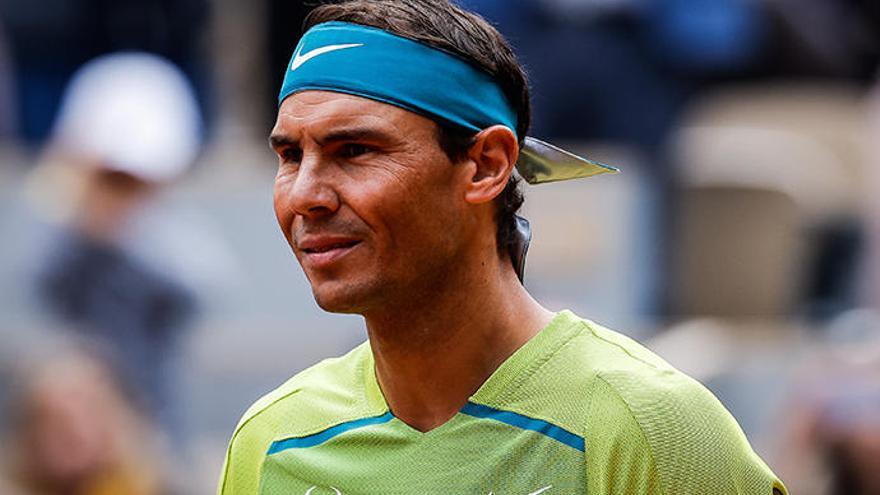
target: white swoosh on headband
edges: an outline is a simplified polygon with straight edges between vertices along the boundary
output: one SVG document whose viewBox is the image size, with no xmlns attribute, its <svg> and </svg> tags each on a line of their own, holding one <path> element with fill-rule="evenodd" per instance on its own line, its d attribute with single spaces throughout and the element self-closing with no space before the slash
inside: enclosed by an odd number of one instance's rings
<svg viewBox="0 0 880 495">
<path fill-rule="evenodd" d="M 329 45 L 313 49 L 304 54 L 302 52 L 301 54 L 302 48 L 295 54 L 290 66 L 290 70 L 293 71 L 297 70 L 302 64 L 313 58 L 326 53 L 339 50 L 363 46 L 362 42 L 353 44 L 347 44 Z"/>
</svg>

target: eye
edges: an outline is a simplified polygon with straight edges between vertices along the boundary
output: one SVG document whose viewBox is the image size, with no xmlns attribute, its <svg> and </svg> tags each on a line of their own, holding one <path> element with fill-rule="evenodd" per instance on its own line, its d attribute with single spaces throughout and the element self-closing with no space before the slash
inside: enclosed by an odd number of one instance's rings
<svg viewBox="0 0 880 495">
<path fill-rule="evenodd" d="M 279 152 L 279 157 L 283 163 L 299 163 L 302 159 L 302 150 L 298 148 L 288 147 Z"/>
<path fill-rule="evenodd" d="M 353 158 L 369 153 L 374 150 L 372 148 L 366 145 L 355 143 L 349 143 L 342 146 L 339 151 L 340 155 L 347 158 Z"/>
</svg>

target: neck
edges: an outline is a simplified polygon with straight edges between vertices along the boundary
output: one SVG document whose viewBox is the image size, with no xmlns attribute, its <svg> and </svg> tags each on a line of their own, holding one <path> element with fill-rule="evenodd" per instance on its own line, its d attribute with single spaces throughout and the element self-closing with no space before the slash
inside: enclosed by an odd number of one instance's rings
<svg viewBox="0 0 880 495">
<path fill-rule="evenodd" d="M 476 258 L 466 266 L 459 266 L 437 283 L 426 297 L 414 297 L 412 301 L 396 301 L 392 308 L 370 312 L 364 315 L 376 365 L 376 374 L 387 403 L 396 417 L 420 431 L 428 431 L 448 421 L 505 360 L 550 322 L 552 314 L 533 300 L 520 283 L 508 259 L 493 254 L 490 260 Z"/>
</svg>

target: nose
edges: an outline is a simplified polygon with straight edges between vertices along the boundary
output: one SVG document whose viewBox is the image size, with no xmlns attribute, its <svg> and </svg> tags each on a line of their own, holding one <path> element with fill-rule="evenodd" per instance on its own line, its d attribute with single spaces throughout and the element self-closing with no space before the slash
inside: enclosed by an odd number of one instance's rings
<svg viewBox="0 0 880 495">
<path fill-rule="evenodd" d="M 289 199 L 291 207 L 296 214 L 311 219 L 315 219 L 336 213 L 339 207 L 339 196 L 334 186 L 332 165 L 324 163 L 316 156 L 310 156 L 304 155 L 302 159 L 294 181 L 289 190 Z"/>
</svg>

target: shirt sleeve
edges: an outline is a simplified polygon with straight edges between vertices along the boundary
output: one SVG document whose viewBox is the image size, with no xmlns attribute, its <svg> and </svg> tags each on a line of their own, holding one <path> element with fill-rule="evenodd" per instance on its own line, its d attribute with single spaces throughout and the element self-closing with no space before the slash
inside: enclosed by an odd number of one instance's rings
<svg viewBox="0 0 880 495">
<path fill-rule="evenodd" d="M 598 378 L 601 400 L 591 401 L 588 418 L 611 418 L 602 422 L 588 423 L 586 437 L 592 440 L 586 451 L 588 493 L 600 493 L 612 495 L 634 494 L 679 495 L 714 493 L 752 495 L 788 495 L 784 485 L 753 450 L 735 419 L 707 389 L 693 379 L 674 371 L 662 371 L 657 380 L 634 380 L 631 374 L 607 373 Z"/>
<path fill-rule="evenodd" d="M 260 473 L 263 460 L 268 447 L 252 435 L 250 429 L 243 426 L 237 429 L 230 442 L 227 452 L 217 491 L 217 495 L 236 495 L 255 494 L 259 492 Z"/>
<path fill-rule="evenodd" d="M 286 385 L 261 398 L 249 408 L 240 421 L 230 441 L 218 485 L 217 495 L 254 495 L 259 493 L 262 467 L 275 432 L 280 429 L 279 418 L 271 413 L 271 406 L 288 394 Z"/>
</svg>

